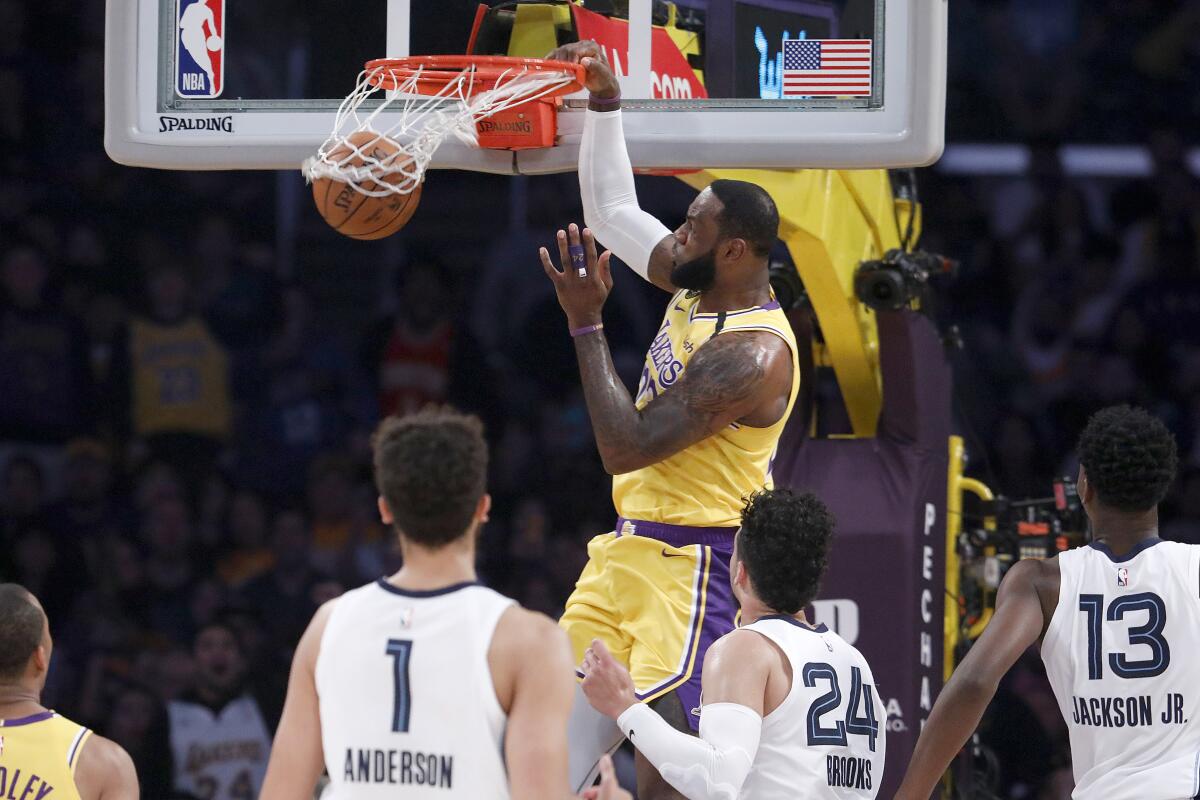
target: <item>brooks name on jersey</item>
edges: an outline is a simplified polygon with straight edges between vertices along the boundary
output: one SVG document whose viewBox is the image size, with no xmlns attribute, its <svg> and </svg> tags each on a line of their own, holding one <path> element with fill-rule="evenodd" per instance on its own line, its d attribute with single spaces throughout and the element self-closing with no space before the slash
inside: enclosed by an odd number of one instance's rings
<svg viewBox="0 0 1200 800">
<path fill-rule="evenodd" d="M 831 787 L 837 787 L 861 790 L 873 790 L 872 779 L 872 763 L 866 758 L 826 755 L 827 784 Z"/>
</svg>

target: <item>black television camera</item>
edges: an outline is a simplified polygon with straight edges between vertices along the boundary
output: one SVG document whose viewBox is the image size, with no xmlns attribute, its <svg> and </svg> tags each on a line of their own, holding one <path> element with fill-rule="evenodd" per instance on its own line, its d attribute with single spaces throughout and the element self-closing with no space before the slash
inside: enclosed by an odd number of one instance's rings
<svg viewBox="0 0 1200 800">
<path fill-rule="evenodd" d="M 942 276 L 955 277 L 959 266 L 959 262 L 941 255 L 920 250 L 910 252 L 898 248 L 887 251 L 882 259 L 862 261 L 856 272 L 854 282 L 855 294 L 861 302 L 874 310 L 898 310 L 910 305 L 916 299 L 922 297 L 931 279 Z"/>
</svg>

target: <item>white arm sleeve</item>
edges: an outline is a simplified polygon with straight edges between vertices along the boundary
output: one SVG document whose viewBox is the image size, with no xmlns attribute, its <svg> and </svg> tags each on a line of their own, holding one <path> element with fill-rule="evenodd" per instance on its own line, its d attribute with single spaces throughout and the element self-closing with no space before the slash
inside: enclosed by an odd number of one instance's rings
<svg viewBox="0 0 1200 800">
<path fill-rule="evenodd" d="M 662 717 L 642 703 L 637 703 L 622 714 L 617 721 L 622 731 L 669 784 L 690 800 L 736 800 L 749 773 L 760 741 L 762 717 L 750 708 L 735 703 L 716 703 L 703 706 L 700 724 L 700 739 L 675 730 Z"/>
<path fill-rule="evenodd" d="M 599 112 L 588 109 L 586 114 L 579 155 L 579 177 L 585 223 L 601 243 L 644 278 L 648 279 L 649 259 L 657 245 L 671 233 L 661 222 L 638 206 L 632 168 L 625 143 L 620 110 Z"/>
</svg>

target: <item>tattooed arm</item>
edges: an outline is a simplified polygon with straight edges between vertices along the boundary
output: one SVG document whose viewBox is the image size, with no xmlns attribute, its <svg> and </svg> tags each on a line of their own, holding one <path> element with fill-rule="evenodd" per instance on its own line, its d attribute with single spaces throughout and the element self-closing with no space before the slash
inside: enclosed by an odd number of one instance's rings
<svg viewBox="0 0 1200 800">
<path fill-rule="evenodd" d="M 790 349 L 778 336 L 765 332 L 725 332 L 698 348 L 679 381 L 639 411 L 615 371 L 607 342 L 602 332 L 575 339 L 585 397 L 600 454 L 606 470 L 612 475 L 633 471 L 663 460 L 741 420 L 762 427 L 776 422 L 786 409 L 792 379 Z"/>
<path fill-rule="evenodd" d="M 763 331 L 727 332 L 710 339 L 695 352 L 680 380 L 639 411 L 615 370 L 601 321 L 601 310 L 612 286 L 608 251 L 598 257 L 592 232 L 570 225 L 569 231 L 559 230 L 557 240 L 561 263 L 571 264 L 570 245 L 583 248 L 587 269 L 559 271 L 545 247 L 539 249 L 543 270 L 552 282 L 573 331 L 585 397 L 600 454 L 609 474 L 626 473 L 657 463 L 739 421 L 760 428 L 776 423 L 786 411 L 792 383 L 792 361 L 788 345 L 776 335 Z"/>
</svg>

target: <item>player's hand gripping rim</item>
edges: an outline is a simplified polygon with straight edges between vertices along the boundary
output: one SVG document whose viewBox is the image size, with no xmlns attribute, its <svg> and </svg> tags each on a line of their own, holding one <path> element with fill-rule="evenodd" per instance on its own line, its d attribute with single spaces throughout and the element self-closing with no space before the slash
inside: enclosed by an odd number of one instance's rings
<svg viewBox="0 0 1200 800">
<path fill-rule="evenodd" d="M 560 46 L 548 54 L 545 58 L 582 64 L 586 71 L 585 86 L 593 96 L 599 99 L 607 99 L 620 96 L 620 85 L 600 45 L 592 40 L 583 40 Z"/>
</svg>

